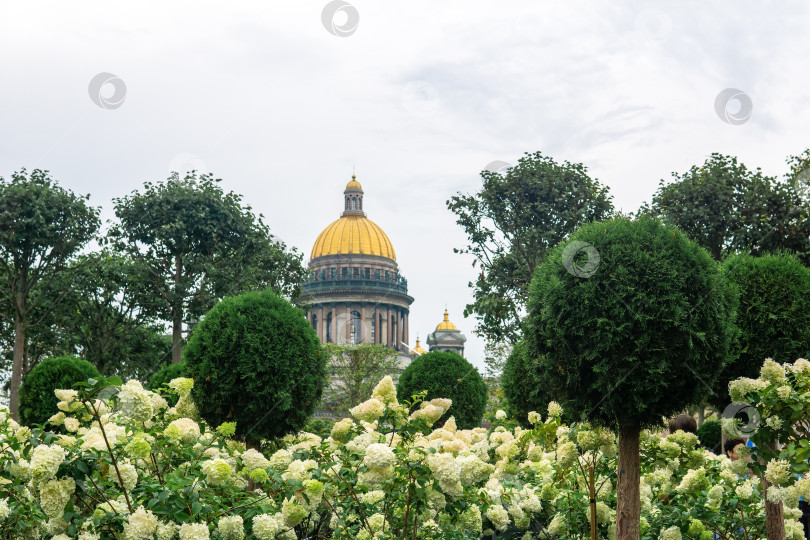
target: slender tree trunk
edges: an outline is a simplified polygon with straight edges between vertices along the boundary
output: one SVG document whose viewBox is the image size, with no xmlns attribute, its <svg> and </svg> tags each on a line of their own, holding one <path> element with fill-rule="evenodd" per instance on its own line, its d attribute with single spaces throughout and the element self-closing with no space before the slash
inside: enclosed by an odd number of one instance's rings
<svg viewBox="0 0 810 540">
<path fill-rule="evenodd" d="M 247 437 L 245 442 L 246 450 L 254 449 L 260 452 L 260 441 Z M 248 477 L 248 481 L 247 490 L 251 492 L 255 490 L 257 486 L 253 480 Z"/>
<path fill-rule="evenodd" d="M 172 351 L 172 363 L 176 364 L 182 362 L 182 308 L 180 304 L 182 301 L 179 294 L 179 287 L 182 276 L 182 260 L 178 255 L 175 259 L 175 273 L 174 294 L 175 296 L 172 307 L 172 336 L 173 340 Z"/>
<path fill-rule="evenodd" d="M 705 408 L 702 404 L 698 411 L 698 418 L 697 423 L 698 427 L 702 426 L 704 422 L 705 418 Z"/>
<path fill-rule="evenodd" d="M 641 509 L 640 496 L 640 427 L 620 426 L 619 431 L 618 475 L 617 486 L 617 523 L 616 540 L 640 540 L 640 513 Z"/>
<path fill-rule="evenodd" d="M 590 509 L 591 531 L 591 540 L 597 540 L 597 526 L 596 522 L 597 518 L 596 509 L 595 481 L 594 474 L 594 469 L 593 465 L 589 465 L 589 483 Z"/>
<path fill-rule="evenodd" d="M 25 343 L 25 333 L 26 329 L 25 324 L 24 317 L 18 313 L 15 317 L 15 333 L 12 370 L 10 385 L 10 391 L 9 408 L 12 418 L 19 422 L 19 389 L 22 381 Z"/>
<path fill-rule="evenodd" d="M 763 475 L 761 479 L 765 495 L 766 525 L 766 535 L 768 540 L 786 540 L 786 533 L 784 525 L 784 511 L 782 502 L 775 504 L 767 500 L 767 491 L 771 485 Z M 779 448 L 778 442 L 774 442 L 769 445 L 776 452 Z"/>
</svg>

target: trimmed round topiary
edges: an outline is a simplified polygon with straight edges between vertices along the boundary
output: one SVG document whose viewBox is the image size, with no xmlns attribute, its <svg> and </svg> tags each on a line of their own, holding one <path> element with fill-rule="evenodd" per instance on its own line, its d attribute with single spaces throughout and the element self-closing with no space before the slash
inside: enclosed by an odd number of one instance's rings
<svg viewBox="0 0 810 540">
<path fill-rule="evenodd" d="M 547 414 L 548 404 L 552 401 L 556 401 L 563 406 L 563 420 L 568 423 L 577 420 L 571 413 L 571 408 L 558 396 L 551 395 L 548 391 L 548 385 L 543 379 L 543 372 L 538 361 L 527 356 L 527 344 L 523 340 L 515 345 L 505 363 L 501 377 L 501 384 L 507 404 L 507 412 L 509 416 L 514 418 L 525 428 L 531 428 L 528 418 L 528 413 L 533 410 L 539 413 L 545 418 Z"/>
<path fill-rule="evenodd" d="M 147 386 L 148 389 L 156 392 L 167 387 L 163 386 L 175 378 L 188 377 L 188 371 L 185 362 L 179 363 L 172 363 L 164 366 L 150 377 Z M 170 406 L 174 406 L 179 398 L 175 395 L 172 395 L 167 398 Z"/>
<path fill-rule="evenodd" d="M 80 382 L 85 382 L 90 378 L 99 378 L 100 374 L 95 366 L 83 359 L 71 356 L 61 356 L 43 360 L 32 369 L 26 377 L 20 389 L 20 406 L 19 411 L 21 422 L 26 425 L 46 424 L 49 418 L 57 412 L 57 404 L 59 401 L 53 392 L 57 389 L 72 389 L 74 384 Z"/>
<path fill-rule="evenodd" d="M 224 299 L 212 308 L 194 330 L 183 352 L 188 373 L 195 381 L 192 395 L 201 416 L 212 426 L 218 426 L 224 422 L 236 422 L 236 435 L 253 445 L 262 439 L 275 439 L 302 430 L 319 401 L 327 380 L 327 360 L 316 334 L 302 311 L 267 289 Z"/>
<path fill-rule="evenodd" d="M 436 398 L 448 398 L 452 400 L 452 406 L 435 425 L 440 425 L 452 415 L 459 429 L 470 429 L 480 426 L 486 406 L 488 393 L 486 384 L 476 368 L 457 353 L 433 351 L 419 356 L 401 373 L 397 386 L 397 394 L 400 400 L 410 400 L 411 396 L 427 389 L 426 401 Z"/>
<path fill-rule="evenodd" d="M 779 363 L 790 362 L 810 356 L 810 270 L 794 257 L 786 254 L 757 256 L 737 255 L 726 260 L 722 265 L 725 277 L 738 289 L 740 301 L 737 322 L 740 332 L 735 358 L 725 366 L 715 385 L 715 393 L 709 401 L 721 411 L 730 403 L 727 383 L 740 377 L 757 378 L 764 359 L 771 358 Z"/>
<path fill-rule="evenodd" d="M 721 452 L 721 424 L 717 421 L 705 421 L 697 430 L 697 435 L 701 445 L 705 448 L 719 455 Z"/>
</svg>

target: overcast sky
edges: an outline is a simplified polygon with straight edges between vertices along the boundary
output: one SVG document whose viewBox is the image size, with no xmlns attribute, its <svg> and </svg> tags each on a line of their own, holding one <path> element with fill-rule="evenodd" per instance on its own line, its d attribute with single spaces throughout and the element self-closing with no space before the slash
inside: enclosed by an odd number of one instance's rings
<svg viewBox="0 0 810 540">
<path fill-rule="evenodd" d="M 354 165 L 365 192 L 365 210 L 389 235 L 412 296 L 411 337 L 427 335 L 441 319 L 444 305 L 468 337 L 467 357 L 481 367 L 484 343 L 473 335 L 474 320 L 462 318 L 463 306 L 471 300 L 472 259 L 452 252 L 466 240 L 444 202 L 457 191 L 472 192 L 480 186 L 479 172 L 494 160 L 512 163 L 525 152 L 541 151 L 558 159 L 585 163 L 593 176 L 609 186 L 617 207 L 632 212 L 655 191 L 660 179 L 700 163 L 713 151 L 736 155 L 748 165 L 781 177 L 786 170 L 785 158 L 810 146 L 810 6 L 802 2 L 608 2 L 353 1 L 343 7 L 320 0 L 286 2 L 3 2 L 0 8 L 0 177 L 24 167 L 48 169 L 63 186 L 90 195 L 107 220 L 113 216 L 111 199 L 139 188 L 144 181 L 164 180 L 171 169 L 198 169 L 213 173 L 264 216 L 273 233 L 308 256 L 316 237 L 342 210 L 342 192 Z M 106 84 L 93 102 L 87 88 L 98 73 L 110 73 L 124 81 L 125 94 Z M 745 94 L 717 113 L 716 96 L 730 87 Z"/>
</svg>

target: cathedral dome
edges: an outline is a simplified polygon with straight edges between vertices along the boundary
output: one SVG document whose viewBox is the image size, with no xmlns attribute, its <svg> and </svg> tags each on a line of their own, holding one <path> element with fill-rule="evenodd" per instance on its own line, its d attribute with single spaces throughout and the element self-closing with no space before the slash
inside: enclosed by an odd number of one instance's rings
<svg viewBox="0 0 810 540">
<path fill-rule="evenodd" d="M 396 260 L 395 252 L 391 242 L 383 230 L 375 223 L 363 215 L 357 214 L 344 215 L 326 227 L 317 239 L 313 247 L 310 258 L 313 259 L 321 256 L 351 254 L 374 255 Z"/>
</svg>

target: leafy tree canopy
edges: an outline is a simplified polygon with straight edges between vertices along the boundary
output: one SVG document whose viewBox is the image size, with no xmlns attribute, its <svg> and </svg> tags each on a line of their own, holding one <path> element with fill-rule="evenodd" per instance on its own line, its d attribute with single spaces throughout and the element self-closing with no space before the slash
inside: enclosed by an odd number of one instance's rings
<svg viewBox="0 0 810 540">
<path fill-rule="evenodd" d="M 393 349 L 377 344 L 343 345 L 335 344 L 326 344 L 324 348 L 328 359 L 328 366 L 330 374 L 330 384 L 325 391 L 324 406 L 337 414 L 345 413 L 348 409 L 357 405 L 372 393 L 373 389 L 380 379 L 387 375 L 393 375 L 398 371 L 399 364 L 397 352 Z"/>
<path fill-rule="evenodd" d="M 114 200 L 118 223 L 111 228 L 110 237 L 117 248 L 142 265 L 139 306 L 146 313 L 171 322 L 173 338 L 173 362 L 180 362 L 183 325 L 192 325 L 220 299 L 225 296 L 269 286 L 282 295 L 295 296 L 305 275 L 300 254 L 294 249 L 288 252 L 284 244 L 271 236 L 260 215 L 253 215 L 250 206 L 243 205 L 241 195 L 224 191 L 219 184 L 220 180 L 209 174 L 199 175 L 194 170 L 182 179 L 175 172 L 163 183 L 145 183 L 142 191 Z"/>
<path fill-rule="evenodd" d="M 806 264 L 810 259 L 810 222 L 803 208 L 797 182 L 789 178 L 783 181 L 764 175 L 759 169 L 751 170 L 734 157 L 714 153 L 702 165 L 693 167 L 684 174 L 673 173 L 673 181 L 668 183 L 663 180 L 653 197 L 651 206 L 644 206 L 641 211 L 661 218 L 666 222 L 676 226 L 707 249 L 717 261 L 730 254 L 742 252 L 760 255 L 787 249 L 802 255 Z M 793 176 L 803 174 L 803 162 L 800 156 L 792 160 Z"/>
<path fill-rule="evenodd" d="M 97 369 L 85 360 L 70 356 L 44 359 L 29 373 L 20 391 L 20 414 L 21 420 L 25 425 L 46 424 L 51 416 L 57 411 L 57 404 L 59 401 L 53 392 L 57 389 L 73 389 L 74 383 L 85 382 L 90 378 L 99 378 L 99 373 Z"/>
<path fill-rule="evenodd" d="M 23 169 L 12 174 L 10 180 L 0 177 L 0 276 L 5 281 L 0 288 L 2 317 L 14 327 L 14 343 L 9 406 L 13 417 L 17 417 L 19 401 L 19 388 L 25 371 L 26 333 L 29 328 L 38 324 L 64 299 L 64 295 L 49 296 L 43 293 L 49 290 L 51 283 L 67 270 L 68 262 L 96 233 L 100 225 L 97 209 L 87 205 L 88 196 L 79 196 L 57 185 L 46 171 L 35 169 L 29 174 Z"/>
<path fill-rule="evenodd" d="M 581 225 L 609 217 L 614 209 L 607 188 L 588 175 L 586 167 L 581 164 L 559 163 L 552 158 L 537 152 L 524 156 L 504 174 L 487 171 L 481 171 L 483 186 L 474 194 L 456 194 L 446 204 L 468 236 L 468 246 L 455 252 L 473 255 L 475 264 L 480 268 L 480 275 L 470 286 L 474 292 L 474 301 L 465 308 L 464 317 L 475 314 L 477 321 L 477 331 L 490 340 L 516 342 L 520 335 L 520 320 L 525 309 L 525 300 L 535 268 L 543 261 L 548 250 L 566 238 Z"/>
</svg>

